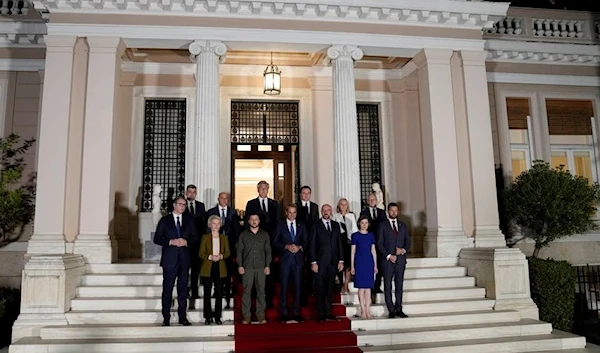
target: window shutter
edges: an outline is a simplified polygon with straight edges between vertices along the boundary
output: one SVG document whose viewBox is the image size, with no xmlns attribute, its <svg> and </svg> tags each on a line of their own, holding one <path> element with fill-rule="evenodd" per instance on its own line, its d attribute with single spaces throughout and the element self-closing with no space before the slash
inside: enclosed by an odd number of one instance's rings
<svg viewBox="0 0 600 353">
<path fill-rule="evenodd" d="M 594 116 L 592 101 L 555 99 L 546 99 L 546 105 L 548 118 L 549 134 L 552 135 L 592 135 L 592 128 L 590 118 Z"/>
</svg>

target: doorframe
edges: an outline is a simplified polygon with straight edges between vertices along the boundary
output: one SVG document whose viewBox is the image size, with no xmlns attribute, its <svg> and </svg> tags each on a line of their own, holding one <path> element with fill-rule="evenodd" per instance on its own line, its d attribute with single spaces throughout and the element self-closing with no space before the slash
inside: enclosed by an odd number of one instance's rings
<svg viewBox="0 0 600 353">
<path fill-rule="evenodd" d="M 220 126 L 220 141 L 222 141 L 220 151 L 219 175 L 221 175 L 220 186 L 220 190 L 230 190 L 232 185 L 231 120 L 231 101 L 240 100 L 247 100 L 294 101 L 298 102 L 299 144 L 298 144 L 300 159 L 299 163 L 300 171 L 300 185 L 314 185 L 315 176 L 312 168 L 314 152 L 313 131 L 312 94 L 311 89 L 305 88 L 283 88 L 281 95 L 275 96 L 265 96 L 263 92 L 263 87 L 256 87 L 221 87 Z"/>
</svg>

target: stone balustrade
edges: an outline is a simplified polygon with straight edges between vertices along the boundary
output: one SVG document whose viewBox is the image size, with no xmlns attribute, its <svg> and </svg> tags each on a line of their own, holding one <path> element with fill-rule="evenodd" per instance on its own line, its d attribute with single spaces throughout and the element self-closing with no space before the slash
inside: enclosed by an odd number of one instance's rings
<svg viewBox="0 0 600 353">
<path fill-rule="evenodd" d="M 546 42 L 565 42 L 587 44 L 595 43 L 600 37 L 600 22 L 595 21 L 595 14 L 589 12 L 558 10 L 552 10 L 510 7 L 507 16 L 495 23 L 493 28 L 489 29 L 485 35 L 486 39 L 501 39 L 535 41 Z"/>
<path fill-rule="evenodd" d="M 32 4 L 29 0 L 0 0 L 0 15 L 28 15 L 30 8 L 34 8 Z"/>
</svg>

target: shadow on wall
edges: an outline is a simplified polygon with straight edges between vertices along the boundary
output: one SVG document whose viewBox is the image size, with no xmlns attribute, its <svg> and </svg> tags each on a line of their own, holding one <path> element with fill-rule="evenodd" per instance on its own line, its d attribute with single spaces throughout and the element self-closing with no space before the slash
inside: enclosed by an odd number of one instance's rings
<svg viewBox="0 0 600 353">
<path fill-rule="evenodd" d="M 405 213 L 405 206 L 404 202 L 400 201 L 396 201 L 399 207 L 399 214 L 398 219 L 403 222 L 407 225 L 410 233 L 412 244 L 409 253 L 418 255 L 423 254 L 423 243 L 424 237 L 426 233 L 426 214 L 424 210 L 419 212 L 415 217 Z"/>
<path fill-rule="evenodd" d="M 114 217 L 110 225 L 110 229 L 112 229 L 118 248 L 118 255 L 119 259 L 136 258 L 140 258 L 142 246 L 137 234 L 138 212 L 134 212 L 130 210 L 126 203 L 124 194 L 121 192 L 116 192 L 114 196 Z M 139 200 L 139 191 L 136 200 Z"/>
</svg>

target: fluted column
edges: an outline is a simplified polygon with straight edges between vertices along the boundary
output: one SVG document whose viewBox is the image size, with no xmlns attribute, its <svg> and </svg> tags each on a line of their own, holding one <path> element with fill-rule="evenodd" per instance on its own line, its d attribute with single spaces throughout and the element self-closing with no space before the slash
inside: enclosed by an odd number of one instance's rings
<svg viewBox="0 0 600 353">
<path fill-rule="evenodd" d="M 197 158 L 192 167 L 196 172 L 197 183 L 199 193 L 198 198 L 206 204 L 213 204 L 220 189 L 219 166 L 219 107 L 220 101 L 219 90 L 219 66 L 220 58 L 224 57 L 227 48 L 221 41 L 195 41 L 188 46 L 192 58 L 196 63 L 196 108 L 197 144 L 194 149 L 197 153 Z"/>
<path fill-rule="evenodd" d="M 363 51 L 356 46 L 345 45 L 343 46 L 333 46 L 328 49 L 327 54 L 331 62 L 333 70 L 333 105 L 334 127 L 334 177 L 335 201 L 342 197 L 347 198 L 350 204 L 350 208 L 356 212 L 361 209 L 360 172 L 358 142 L 358 133 L 356 107 L 356 97 L 354 77 L 354 62 L 360 60 L 363 56 Z"/>
</svg>

